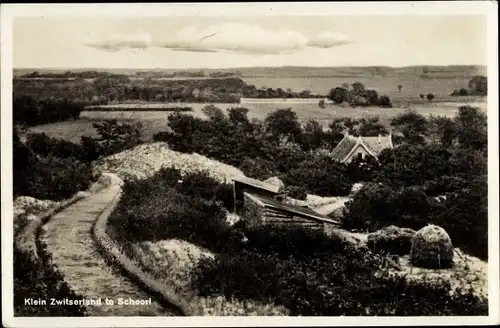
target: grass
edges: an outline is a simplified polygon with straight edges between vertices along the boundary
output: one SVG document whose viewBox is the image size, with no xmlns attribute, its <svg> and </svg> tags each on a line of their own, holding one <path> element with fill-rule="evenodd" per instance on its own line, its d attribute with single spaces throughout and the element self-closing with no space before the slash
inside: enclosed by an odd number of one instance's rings
<svg viewBox="0 0 500 328">
<path fill-rule="evenodd" d="M 85 111 L 81 113 L 80 119 L 41 125 L 29 128 L 28 132 L 39 133 L 45 133 L 52 137 L 60 138 L 79 143 L 81 136 L 97 137 L 96 130 L 92 127 L 92 123 L 102 123 L 104 120 L 114 118 L 122 122 L 141 122 L 143 126 L 143 137 L 149 140 L 155 133 L 167 130 L 168 116 L 172 113 L 168 111 L 153 111 L 138 110 L 134 111 Z M 249 108 L 249 117 L 263 119 L 271 112 L 277 109 L 290 107 L 297 112 L 298 116 L 301 121 L 312 119 L 316 120 L 326 128 L 335 117 L 346 117 L 359 118 L 373 116 L 379 116 L 382 124 L 388 125 L 391 118 L 398 114 L 403 113 L 406 109 L 401 107 L 387 108 L 370 107 L 366 108 L 345 108 L 338 106 L 329 106 L 321 108 L 314 104 L 300 103 L 289 103 L 283 102 L 283 104 L 214 104 L 223 109 L 238 106 Z M 424 102 L 418 105 L 412 106 L 415 110 L 425 115 L 439 115 L 454 116 L 460 103 L 450 102 L 442 102 L 430 103 Z M 200 110 L 208 104 L 194 103 L 186 103 L 181 106 L 193 107 L 193 112 L 188 113 L 197 116 L 205 116 Z M 146 104 L 142 106 L 153 106 L 178 107 L 180 104 Z M 480 106 L 486 110 L 486 104 L 473 102 L 473 106 Z M 125 105 L 112 105 L 116 107 Z M 461 99 L 464 104 L 466 99 Z"/>
<path fill-rule="evenodd" d="M 329 76 L 295 76 L 281 77 L 277 78 L 272 76 L 244 77 L 243 79 L 246 83 L 254 85 L 258 88 L 281 88 L 285 90 L 289 88 L 294 91 L 309 90 L 315 94 L 327 94 L 334 87 L 340 86 L 344 83 L 352 84 L 354 82 L 360 82 L 364 84 L 366 88 L 374 89 L 380 94 L 387 94 L 391 99 L 400 100 L 419 100 L 419 93 L 432 93 L 436 95 L 436 99 L 446 99 L 453 98 L 449 95 L 456 89 L 467 88 L 469 80 L 476 74 L 472 72 L 455 72 L 451 74 L 434 74 L 430 73 L 428 78 L 423 78 L 420 72 L 400 71 L 384 76 L 372 76 L 367 72 L 361 72 L 347 71 L 343 73 L 339 72 Z M 403 90 L 399 92 L 397 86 L 403 84 Z"/>
</svg>

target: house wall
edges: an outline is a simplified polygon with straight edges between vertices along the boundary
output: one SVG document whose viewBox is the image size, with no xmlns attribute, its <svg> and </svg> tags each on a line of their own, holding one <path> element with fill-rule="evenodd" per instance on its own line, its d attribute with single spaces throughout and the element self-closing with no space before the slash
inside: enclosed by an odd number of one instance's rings
<svg viewBox="0 0 500 328">
<path fill-rule="evenodd" d="M 349 163 L 350 162 L 354 159 L 357 158 L 358 154 L 358 153 L 362 153 L 363 158 L 364 158 L 369 155 L 371 155 L 360 145 L 358 145 L 355 149 L 353 153 L 349 156 L 345 162 Z"/>
<path fill-rule="evenodd" d="M 272 198 L 276 195 L 275 193 L 258 188 L 253 187 L 245 184 L 243 184 L 237 181 L 234 181 L 233 188 L 234 188 L 235 208 L 236 212 L 239 212 L 242 208 L 242 207 L 245 202 L 244 196 L 244 192 L 248 192 L 253 194 L 262 196 Z"/>
<path fill-rule="evenodd" d="M 240 215 L 241 219 L 245 221 L 250 227 L 257 225 L 262 224 L 264 219 L 264 207 L 263 207 L 248 196 L 244 195 L 244 199 L 242 208 L 240 210 Z"/>
<path fill-rule="evenodd" d="M 300 226 L 304 228 L 317 229 L 323 229 L 323 223 L 314 220 L 301 217 L 268 208 L 263 211 L 263 224 L 270 224 L 280 226 L 292 226 L 290 225 Z"/>
</svg>

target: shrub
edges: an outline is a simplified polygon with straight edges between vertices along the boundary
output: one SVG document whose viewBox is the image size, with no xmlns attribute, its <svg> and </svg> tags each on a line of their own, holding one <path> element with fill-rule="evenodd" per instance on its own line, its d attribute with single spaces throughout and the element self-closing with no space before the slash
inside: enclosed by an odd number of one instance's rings
<svg viewBox="0 0 500 328">
<path fill-rule="evenodd" d="M 226 211 L 218 201 L 231 208 L 233 204 L 227 199 L 230 191 L 228 185 L 219 185 L 215 184 L 203 174 L 192 174 L 183 178 L 183 183 L 177 185 L 177 171 L 170 169 L 164 169 L 157 175 L 145 180 L 126 183 L 121 200 L 117 208 L 110 217 L 109 224 L 118 239 L 126 244 L 132 241 L 154 241 L 172 238 L 184 239 L 213 251 L 222 252 L 238 248 L 241 242 L 241 235 L 232 229 L 226 220 Z"/>
<path fill-rule="evenodd" d="M 464 88 L 459 88 L 461 89 L 455 89 L 451 94 L 451 96 L 468 96 L 469 94 L 469 93 L 468 89 Z"/>
<path fill-rule="evenodd" d="M 330 99 L 337 104 L 344 102 L 344 101 L 349 102 L 350 100 L 349 90 L 340 87 L 336 87 L 330 91 L 329 96 Z"/>
<path fill-rule="evenodd" d="M 339 241 L 329 241 L 318 235 L 306 240 L 294 236 L 298 231 L 286 231 L 276 232 L 277 236 L 269 239 L 270 232 L 260 231 L 266 235 L 260 246 L 252 251 L 248 249 L 235 253 L 218 255 L 215 260 L 201 260 L 197 267 L 191 284 L 202 296 L 217 295 L 244 300 L 252 299 L 264 303 L 272 303 L 285 306 L 294 316 L 385 315 L 407 316 L 424 315 L 483 315 L 488 312 L 486 301 L 473 296 L 471 291 L 466 291 L 461 295 L 452 297 L 449 284 L 437 284 L 410 282 L 404 278 L 387 276 L 377 277 L 375 273 L 381 265 L 381 261 L 378 257 Z M 306 242 L 312 242 L 314 246 L 307 249 Z M 261 239 L 249 237 L 249 241 Z M 317 247 L 323 251 L 314 252 Z"/>
<path fill-rule="evenodd" d="M 385 95 L 381 95 L 378 100 L 378 105 L 379 107 L 388 108 L 392 108 L 393 106 L 391 101 L 389 97 Z"/>
<path fill-rule="evenodd" d="M 431 93 L 428 93 L 426 96 L 426 97 L 429 102 L 433 102 L 432 101 L 435 97 L 435 95 Z"/>
<path fill-rule="evenodd" d="M 300 200 L 306 200 L 307 196 L 307 195 L 306 191 L 302 188 L 297 186 L 286 186 L 285 189 L 285 191 L 289 197 Z"/>
<path fill-rule="evenodd" d="M 30 148 L 37 154 L 44 157 L 50 155 L 58 157 L 65 158 L 73 157 L 77 159 L 82 159 L 84 153 L 84 149 L 80 146 L 71 142 L 62 139 L 58 139 L 50 137 L 44 133 L 35 133 L 27 135 L 26 145 Z"/>
<path fill-rule="evenodd" d="M 337 162 L 328 155 L 318 155 L 296 162 L 297 166 L 289 169 L 287 173 L 281 176 L 286 185 L 288 184 L 303 188 L 308 193 L 323 196 L 336 196 L 349 194 L 353 182 L 350 178 L 345 165 Z"/>
<path fill-rule="evenodd" d="M 416 232 L 412 239 L 411 258 L 411 262 L 413 265 L 427 268 L 450 268 L 453 264 L 454 248 L 448 235 L 445 230 L 440 227 L 433 225 L 429 225 Z"/>
<path fill-rule="evenodd" d="M 60 158 L 51 155 L 36 159 L 32 164 L 29 170 L 24 170 L 25 174 L 23 178 L 24 182 L 21 187 L 16 192 L 25 196 L 30 196 L 39 199 L 45 199 L 59 201 L 67 198 L 79 191 L 88 189 L 93 180 L 91 167 L 89 164 L 81 162 L 72 158 Z"/>
<path fill-rule="evenodd" d="M 367 246 L 374 252 L 380 252 L 398 255 L 405 255 L 410 253 L 412 244 L 412 238 L 416 231 L 408 228 L 401 228 L 391 225 L 375 232 L 368 234 L 367 239 Z"/>
<path fill-rule="evenodd" d="M 34 258 L 28 253 L 21 250 L 14 244 L 14 270 L 13 274 L 14 278 L 14 315 L 25 317 L 44 317 L 61 316 L 65 317 L 82 316 L 86 316 L 86 307 L 78 305 L 50 305 L 50 299 L 53 298 L 60 300 L 65 299 L 78 300 L 82 300 L 81 296 L 74 293 L 58 272 L 53 264 L 44 244 L 38 249 L 39 258 Z M 39 299 L 48 300 L 46 305 L 33 306 L 25 305 L 25 299 Z"/>
</svg>

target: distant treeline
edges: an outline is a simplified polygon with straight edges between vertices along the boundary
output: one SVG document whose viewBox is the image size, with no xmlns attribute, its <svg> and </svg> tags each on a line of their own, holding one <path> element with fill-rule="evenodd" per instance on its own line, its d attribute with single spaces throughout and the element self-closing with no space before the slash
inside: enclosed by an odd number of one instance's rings
<svg viewBox="0 0 500 328">
<path fill-rule="evenodd" d="M 41 72 L 35 71 L 19 76 L 22 78 L 62 78 L 60 79 L 67 78 L 80 78 L 85 79 L 107 77 L 127 77 L 123 74 L 115 74 L 107 72 L 97 71 L 76 71 L 54 72 Z"/>
<path fill-rule="evenodd" d="M 14 96 L 13 105 L 13 124 L 32 126 L 74 119 L 77 119 L 85 106 L 85 102 L 73 101 L 63 98 L 49 98 L 41 100 L 38 100 L 30 96 Z"/>
<path fill-rule="evenodd" d="M 101 77 L 91 81 L 80 79 L 59 81 L 15 78 L 13 82 L 14 92 L 20 96 L 31 96 L 37 99 L 46 99 L 52 97 L 70 99 L 76 101 L 85 102 L 91 105 L 105 105 L 111 102 L 145 101 L 163 102 L 220 103 L 238 103 L 241 97 L 250 98 L 322 98 L 322 95 L 316 95 L 307 90 L 299 92 L 294 92 L 290 89 L 284 90 L 280 88 L 276 89 L 269 88 L 265 89 L 258 89 L 253 85 L 246 84 L 241 78 L 217 78 L 174 80 L 133 80 L 126 76 L 120 76 L 113 76 Z"/>
<path fill-rule="evenodd" d="M 193 107 L 183 107 L 179 106 L 171 107 L 166 107 L 150 106 L 152 107 L 138 105 L 137 107 L 129 106 L 108 106 L 105 105 L 101 106 L 97 106 L 85 107 L 84 110 L 92 112 L 93 111 L 103 111 L 107 112 L 122 111 L 145 111 L 152 112 L 150 111 L 157 112 L 155 111 L 162 112 L 189 112 L 193 111 Z"/>
<path fill-rule="evenodd" d="M 468 88 L 464 88 L 456 89 L 451 93 L 451 96 L 486 96 L 488 87 L 487 78 L 486 76 L 476 76 L 470 80 L 468 84 Z"/>
<path fill-rule="evenodd" d="M 162 72 L 147 71 L 143 72 L 136 72 L 133 74 L 120 74 L 102 71 L 88 70 L 90 71 L 75 71 L 53 72 L 43 72 L 35 71 L 21 75 L 20 78 L 81 78 L 86 79 L 108 77 L 124 77 L 134 75 L 138 77 L 164 78 L 183 77 L 208 77 L 219 78 L 241 76 L 241 74 L 234 72 L 206 72 L 202 70 L 200 71 L 190 71 Z"/>
</svg>

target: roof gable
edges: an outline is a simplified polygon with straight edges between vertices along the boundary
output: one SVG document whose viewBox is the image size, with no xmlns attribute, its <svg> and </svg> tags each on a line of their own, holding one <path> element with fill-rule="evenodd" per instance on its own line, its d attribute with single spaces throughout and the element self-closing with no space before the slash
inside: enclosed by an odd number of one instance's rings
<svg viewBox="0 0 500 328">
<path fill-rule="evenodd" d="M 336 147 L 332 150 L 331 154 L 332 158 L 340 162 L 342 162 L 349 154 L 353 148 L 357 145 L 357 141 L 356 138 L 350 135 L 346 134 Z"/>
<path fill-rule="evenodd" d="M 340 143 L 335 148 L 331 153 L 331 155 L 334 159 L 338 161 L 343 162 L 353 153 L 355 149 L 359 146 L 363 147 L 369 154 L 375 157 L 384 149 L 389 148 L 393 148 L 392 139 L 391 133 L 387 136 L 367 137 L 356 137 L 346 134 Z"/>
</svg>

